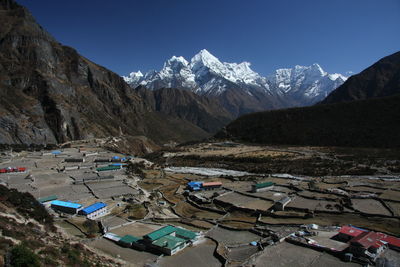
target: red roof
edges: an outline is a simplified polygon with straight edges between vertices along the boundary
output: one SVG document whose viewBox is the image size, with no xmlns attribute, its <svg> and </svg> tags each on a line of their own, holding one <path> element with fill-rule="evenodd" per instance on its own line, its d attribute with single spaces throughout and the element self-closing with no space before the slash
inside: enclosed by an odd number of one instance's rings
<svg viewBox="0 0 400 267">
<path fill-rule="evenodd" d="M 347 226 L 342 226 L 339 232 L 340 233 L 345 234 L 350 236 L 355 237 L 365 232 L 365 231 L 349 226 L 345 225 Z"/>
<path fill-rule="evenodd" d="M 202 187 L 211 186 L 220 186 L 223 184 L 220 182 L 208 182 L 201 184 L 204 186 Z"/>
<path fill-rule="evenodd" d="M 370 247 L 378 248 L 384 245 L 380 240 L 378 233 L 372 231 L 370 232 L 364 232 L 353 238 L 350 242 L 352 244 L 357 244 L 367 249 Z"/>
<path fill-rule="evenodd" d="M 380 240 L 386 242 L 390 245 L 400 248 L 400 238 L 398 238 L 388 235 L 379 232 L 378 235 Z"/>
</svg>

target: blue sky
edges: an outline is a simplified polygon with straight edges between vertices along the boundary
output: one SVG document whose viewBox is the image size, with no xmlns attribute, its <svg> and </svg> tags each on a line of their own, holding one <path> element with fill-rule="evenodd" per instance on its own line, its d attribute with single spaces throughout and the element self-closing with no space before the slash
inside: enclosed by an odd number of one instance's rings
<svg viewBox="0 0 400 267">
<path fill-rule="evenodd" d="M 103 0 L 65 1 L 43 0 L 16 0 L 21 4 L 29 8 L 38 22 L 62 43 L 74 47 L 84 56 L 99 64 L 108 68 L 121 75 L 125 75 L 132 71 L 157 69 L 161 68 L 165 60 L 175 55 L 189 59 L 200 50 L 204 48 L 208 50 L 222 61 L 229 62 L 247 61 L 252 63 L 253 70 L 265 75 L 278 68 L 318 63 L 328 72 L 344 73 L 348 71 L 359 72 L 383 57 L 400 50 L 400 0 L 267 0 L 119 0 L 115 1 Z"/>
</svg>

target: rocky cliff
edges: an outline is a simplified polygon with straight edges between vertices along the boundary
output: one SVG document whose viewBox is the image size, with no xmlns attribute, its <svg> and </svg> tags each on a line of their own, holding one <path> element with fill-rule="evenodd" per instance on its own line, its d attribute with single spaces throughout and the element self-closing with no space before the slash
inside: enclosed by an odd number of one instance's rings
<svg viewBox="0 0 400 267">
<path fill-rule="evenodd" d="M 71 140 L 118 135 L 122 133 L 128 135 L 144 135 L 160 143 L 171 141 L 186 141 L 206 137 L 208 133 L 196 125 L 179 117 L 161 113 L 155 109 L 149 108 L 140 94 L 130 88 L 120 76 L 94 63 L 80 55 L 73 48 L 62 45 L 38 24 L 28 10 L 11 0 L 0 0 L 0 143 L 33 143 L 37 144 L 46 143 L 59 143 Z"/>
</svg>

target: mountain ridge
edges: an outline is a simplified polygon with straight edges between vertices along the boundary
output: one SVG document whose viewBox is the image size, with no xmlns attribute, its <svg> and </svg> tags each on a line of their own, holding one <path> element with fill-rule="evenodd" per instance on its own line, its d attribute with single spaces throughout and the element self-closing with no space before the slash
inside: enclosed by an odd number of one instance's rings
<svg viewBox="0 0 400 267">
<path fill-rule="evenodd" d="M 247 62 L 237 63 L 230 63 L 222 62 L 204 48 L 189 61 L 182 57 L 173 56 L 164 63 L 163 68 L 159 71 L 150 71 L 144 74 L 140 72 L 131 72 L 128 77 L 123 76 L 124 80 L 134 88 L 141 85 L 150 89 L 173 88 L 185 89 L 200 95 L 210 96 L 219 98 L 224 107 L 232 112 L 234 116 L 241 115 L 240 110 L 257 111 L 295 106 L 302 106 L 317 103 L 327 96 L 331 91 L 343 83 L 348 78 L 340 74 L 328 74 L 316 63 L 308 67 L 298 65 L 293 68 L 283 69 L 278 69 L 274 73 L 264 77 L 251 69 L 251 63 Z M 253 98 L 252 102 L 247 100 L 234 109 L 228 107 L 234 104 L 226 96 L 226 91 L 234 90 L 237 98 L 240 94 L 239 90 Z M 259 101 L 261 105 L 245 104 Z"/>
<path fill-rule="evenodd" d="M 376 97 L 383 97 L 395 94 L 400 93 L 400 51 L 399 51 L 381 59 L 357 75 L 350 77 L 346 83 L 339 87 L 334 91 L 325 99 L 320 103 L 322 104 L 342 102 L 347 102 L 357 100 L 361 100 Z"/>
<path fill-rule="evenodd" d="M 53 144 L 88 138 L 126 135 L 137 136 L 146 136 L 159 144 L 170 142 L 184 142 L 207 137 L 210 133 L 190 122 L 175 115 L 169 115 L 153 109 L 149 109 L 141 95 L 126 84 L 122 77 L 80 55 L 75 49 L 61 44 L 38 24 L 27 9 L 12 0 L 0 0 L 0 7 L 0 43 L 0 144 Z"/>
<path fill-rule="evenodd" d="M 338 146 L 369 147 L 400 147 L 398 136 L 400 136 L 400 109 L 398 104 L 400 100 L 400 71 L 400 51 L 380 60 L 359 74 L 353 76 L 328 96 L 325 101 L 313 106 L 261 112 L 244 115 L 229 124 L 215 136 L 219 138 L 225 138 L 255 143 L 295 145 Z M 357 96 L 362 96 L 360 100 Z"/>
</svg>

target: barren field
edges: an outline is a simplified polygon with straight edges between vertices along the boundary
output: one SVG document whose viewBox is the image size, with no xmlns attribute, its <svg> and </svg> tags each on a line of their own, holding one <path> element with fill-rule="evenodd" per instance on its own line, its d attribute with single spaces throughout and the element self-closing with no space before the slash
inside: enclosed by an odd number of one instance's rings
<svg viewBox="0 0 400 267">
<path fill-rule="evenodd" d="M 394 215 L 395 216 L 396 216 L 400 217 L 400 202 L 396 202 L 386 201 L 385 202 L 390 208 L 393 211 Z"/>
<path fill-rule="evenodd" d="M 286 266 L 301 267 L 305 266 L 316 267 L 322 266 L 327 267 L 346 266 L 361 266 L 354 263 L 349 263 L 343 262 L 336 258 L 328 254 L 305 248 L 298 246 L 285 242 L 265 249 L 263 254 L 250 263 L 260 267 L 266 266 L 266 263 L 271 266 Z"/>
<path fill-rule="evenodd" d="M 391 216 L 391 214 L 384 205 L 382 205 L 379 201 L 371 199 L 351 199 L 353 206 L 355 209 L 365 213 L 374 214 L 380 214 L 388 216 Z"/>
<path fill-rule="evenodd" d="M 246 202 L 246 203 L 242 205 L 242 207 L 250 209 L 259 210 L 265 211 L 271 208 L 274 204 L 272 201 L 268 201 L 259 199 L 257 200 Z"/>
<path fill-rule="evenodd" d="M 230 265 L 234 265 L 238 264 L 238 265 L 242 262 L 246 260 L 251 256 L 259 251 L 257 247 L 252 246 L 248 245 L 244 245 L 244 246 L 229 248 L 229 250 L 227 256 L 229 260 L 230 264 Z"/>
<path fill-rule="evenodd" d="M 118 245 L 111 241 L 102 238 L 93 241 L 88 244 L 91 247 L 98 249 L 103 252 L 116 258 L 119 258 L 128 262 L 129 266 L 143 266 L 146 264 L 154 263 L 158 256 L 147 252 L 139 251 L 129 248 L 125 248 Z"/>
<path fill-rule="evenodd" d="M 365 186 L 353 186 L 349 187 L 346 187 L 346 190 L 358 192 L 366 192 L 379 194 L 386 190 L 385 189 L 381 189 Z"/>
<path fill-rule="evenodd" d="M 274 201 L 277 201 L 283 198 L 288 195 L 282 193 L 269 191 L 265 191 L 263 192 L 251 193 L 255 196 L 267 199 Z"/>
<path fill-rule="evenodd" d="M 223 215 L 213 212 L 199 209 L 187 203 L 182 201 L 177 204 L 174 208 L 175 212 L 179 215 L 185 218 L 210 219 L 218 219 L 222 217 Z"/>
<path fill-rule="evenodd" d="M 381 199 L 397 201 L 398 202 L 400 202 L 400 192 L 396 190 L 385 190 L 380 196 Z"/>
<path fill-rule="evenodd" d="M 346 186 L 347 182 L 337 183 L 332 183 L 318 182 L 317 184 L 316 182 L 316 187 L 322 189 L 324 189 L 337 188 Z"/>
<path fill-rule="evenodd" d="M 219 200 L 226 203 L 233 205 L 240 206 L 244 206 L 246 203 L 255 201 L 258 198 L 254 198 L 240 194 L 233 192 L 231 193 L 225 194 L 217 198 Z"/>
<path fill-rule="evenodd" d="M 138 222 L 135 222 L 135 223 L 120 227 L 112 230 L 112 232 L 116 234 L 121 236 L 128 235 L 132 235 L 138 237 L 140 237 L 152 232 L 162 227 L 163 226 L 152 224 L 146 224 Z"/>
<path fill-rule="evenodd" d="M 323 193 L 307 191 L 300 191 L 302 192 L 298 192 L 298 195 L 303 197 L 306 198 L 323 199 L 331 200 L 335 200 L 340 199 L 340 197 L 336 195 L 327 193 Z"/>
<path fill-rule="evenodd" d="M 341 208 L 345 209 L 337 202 L 322 200 L 316 200 L 305 198 L 299 196 L 295 198 L 294 199 L 294 200 L 287 205 L 287 208 L 291 208 L 303 210 L 318 211 L 341 211 Z"/>
<path fill-rule="evenodd" d="M 187 266 L 196 267 L 201 267 L 205 266 L 214 267 L 218 267 L 222 264 L 213 255 L 216 245 L 213 241 L 207 239 L 194 247 L 190 247 L 180 252 L 172 257 L 163 257 L 159 262 L 160 266 L 167 267 Z"/>
<path fill-rule="evenodd" d="M 208 232 L 207 233 L 206 235 L 228 246 L 232 245 L 243 244 L 247 244 L 253 241 L 258 241 L 261 237 L 257 235 L 249 232 L 250 231 L 235 231 L 229 230 L 219 227 L 217 227 Z"/>
</svg>

